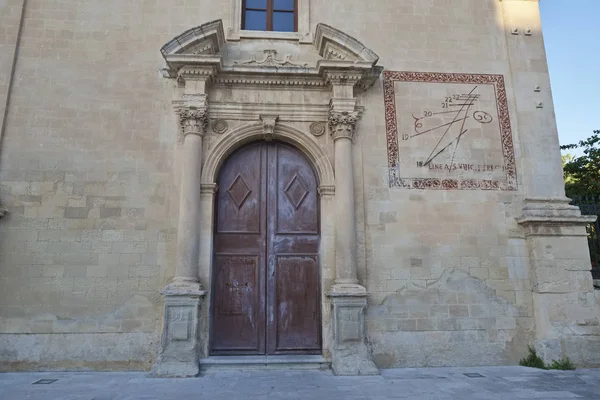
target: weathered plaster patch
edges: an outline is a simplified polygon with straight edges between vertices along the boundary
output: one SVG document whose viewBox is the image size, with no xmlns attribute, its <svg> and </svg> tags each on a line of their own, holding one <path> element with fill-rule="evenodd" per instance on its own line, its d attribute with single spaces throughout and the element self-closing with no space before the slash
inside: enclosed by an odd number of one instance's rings
<svg viewBox="0 0 600 400">
<path fill-rule="evenodd" d="M 520 351 L 513 351 L 513 347 L 524 348 L 532 332 L 524 320 L 531 319 L 482 281 L 461 270 L 451 269 L 445 271 L 438 280 L 428 280 L 426 287 L 409 282 L 406 287 L 387 297 L 378 305 L 370 308 L 367 313 L 370 343 L 374 358 L 380 367 L 417 366 L 482 365 L 511 363 L 518 355 Z"/>
</svg>

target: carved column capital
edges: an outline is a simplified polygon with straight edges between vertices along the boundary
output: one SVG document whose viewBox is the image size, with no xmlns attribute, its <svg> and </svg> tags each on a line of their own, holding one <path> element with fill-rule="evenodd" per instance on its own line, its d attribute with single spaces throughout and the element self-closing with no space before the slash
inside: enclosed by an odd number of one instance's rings
<svg viewBox="0 0 600 400">
<path fill-rule="evenodd" d="M 181 126 L 183 135 L 193 134 L 201 136 L 204 136 L 208 123 L 208 109 L 207 105 L 202 107 L 181 107 L 177 109 L 177 114 L 179 115 L 180 125 Z"/>
<path fill-rule="evenodd" d="M 358 118 L 358 112 L 345 112 L 331 111 L 329 117 L 329 123 L 331 134 L 335 140 L 342 138 L 346 138 L 353 139 L 355 128 Z"/>
<path fill-rule="evenodd" d="M 278 116 L 276 115 L 260 115 L 260 118 L 263 124 L 263 131 L 264 139 L 267 141 L 271 141 L 273 138 L 274 131 L 278 120 Z"/>
</svg>

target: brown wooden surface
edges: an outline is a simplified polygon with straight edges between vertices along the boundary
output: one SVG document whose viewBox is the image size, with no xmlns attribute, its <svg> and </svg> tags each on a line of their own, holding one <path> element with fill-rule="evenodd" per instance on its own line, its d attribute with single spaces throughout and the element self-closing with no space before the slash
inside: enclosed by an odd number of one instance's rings
<svg viewBox="0 0 600 400">
<path fill-rule="evenodd" d="M 315 175 L 308 162 L 298 150 L 288 145 L 275 142 L 259 142 L 245 147 L 233 154 L 221 169 L 218 180 L 219 191 L 216 197 L 211 327 L 211 354 L 321 354 L 320 284 L 318 263 L 319 225 L 317 183 Z"/>
</svg>

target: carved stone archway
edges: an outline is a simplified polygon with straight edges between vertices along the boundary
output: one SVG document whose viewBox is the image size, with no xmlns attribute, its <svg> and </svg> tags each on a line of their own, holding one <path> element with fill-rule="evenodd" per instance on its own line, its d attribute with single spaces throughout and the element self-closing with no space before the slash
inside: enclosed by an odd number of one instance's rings
<svg viewBox="0 0 600 400">
<path fill-rule="evenodd" d="M 219 169 L 222 164 L 233 151 L 250 142 L 258 140 L 264 139 L 265 135 L 265 130 L 262 123 L 255 123 L 242 126 L 229 132 L 215 145 L 210 153 L 207 157 L 202 170 L 201 181 L 203 185 L 209 185 L 214 183 Z M 319 180 L 320 186 L 326 188 L 334 188 L 334 171 L 328 156 L 318 144 L 308 136 L 308 134 L 288 125 L 282 124 L 277 124 L 273 133 L 273 139 L 278 139 L 292 144 L 303 152 L 313 164 Z"/>
<path fill-rule="evenodd" d="M 331 242 L 324 242 L 322 253 L 334 279 L 330 287 L 324 288 L 329 298 L 324 304 L 323 320 L 332 337 L 325 355 L 330 358 L 334 372 L 341 375 L 374 374 L 378 373 L 365 344 L 364 310 L 367 303 L 367 290 L 359 283 L 357 275 L 353 163 L 353 139 L 356 125 L 362 111 L 357 105 L 357 96 L 371 87 L 383 69 L 376 65 L 378 56 L 354 38 L 327 25 L 318 24 L 313 44 L 301 49 L 297 55 L 309 61 L 301 63 L 291 61 L 291 54 L 280 60 L 275 49 L 264 50 L 265 58 L 260 60 L 254 53 L 260 42 L 226 43 L 222 23 L 218 20 L 186 31 L 160 49 L 167 65 L 162 75 L 178 80 L 178 93 L 174 105 L 184 137 L 182 147 L 182 173 L 177 244 L 176 277 L 162 292 L 165 298 L 163 332 L 160 352 L 152 373 L 161 376 L 196 376 L 199 372 L 199 356 L 205 352 L 207 326 L 207 307 L 200 307 L 206 293 L 201 282 L 207 282 L 212 260 L 212 203 L 216 188 L 215 177 L 220 165 L 233 150 L 248 142 L 261 138 L 268 140 L 275 138 L 292 143 L 305 153 L 313 164 L 320 180 L 321 206 L 328 217 L 322 220 L 324 237 L 332 238 Z M 224 108 L 223 102 L 210 103 L 209 96 L 222 99 L 237 88 L 263 91 L 276 100 L 264 104 L 260 101 L 244 105 L 229 98 L 225 112 L 232 121 L 249 121 L 218 140 L 204 144 L 209 119 Z M 303 103 L 299 112 L 286 95 L 291 88 L 297 91 L 312 90 L 321 102 L 308 110 Z M 313 121 L 329 126 L 331 140 L 309 138 L 304 130 L 290 124 L 295 121 L 299 123 Z M 321 146 L 332 146 L 331 151 L 325 152 Z M 335 154 L 333 164 L 327 154 Z"/>
</svg>

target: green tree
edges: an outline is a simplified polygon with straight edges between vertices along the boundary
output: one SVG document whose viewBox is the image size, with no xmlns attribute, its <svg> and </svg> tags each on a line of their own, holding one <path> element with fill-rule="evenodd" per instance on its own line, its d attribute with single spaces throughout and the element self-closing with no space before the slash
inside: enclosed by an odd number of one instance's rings
<svg viewBox="0 0 600 400">
<path fill-rule="evenodd" d="M 595 130 L 589 138 L 582 140 L 577 144 L 571 144 L 560 146 L 561 150 L 582 149 L 584 154 L 576 157 L 570 154 L 562 155 L 564 174 L 566 195 L 569 197 L 578 196 L 600 196 L 600 130 Z"/>
</svg>

